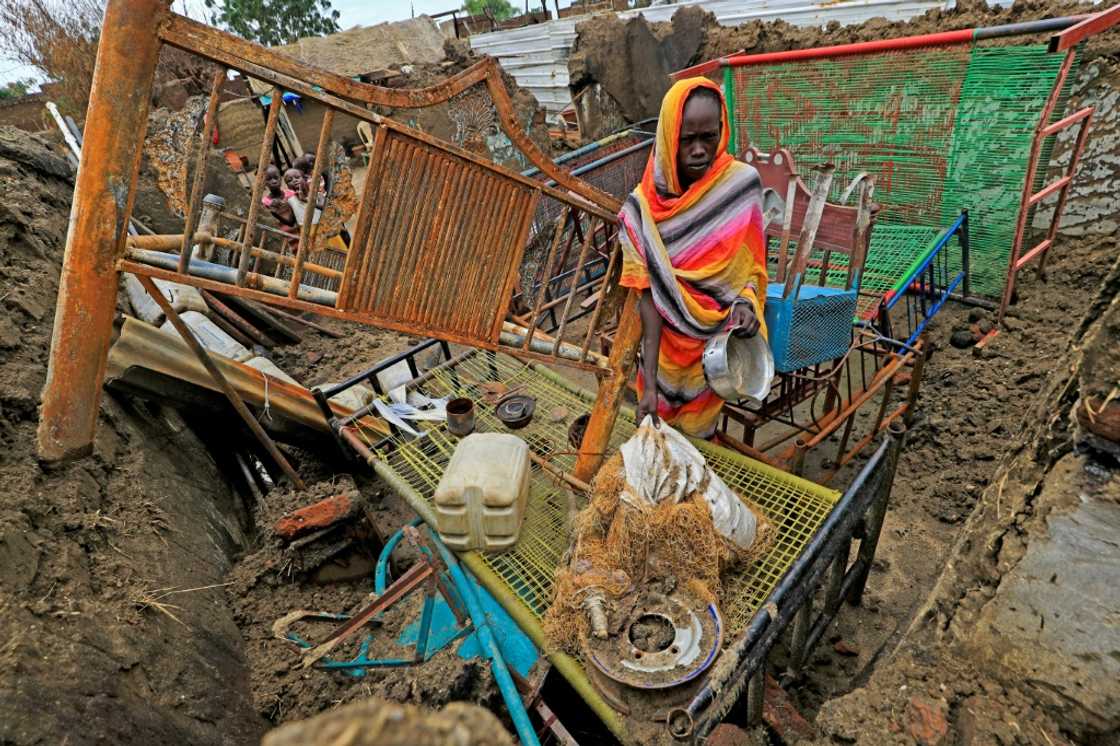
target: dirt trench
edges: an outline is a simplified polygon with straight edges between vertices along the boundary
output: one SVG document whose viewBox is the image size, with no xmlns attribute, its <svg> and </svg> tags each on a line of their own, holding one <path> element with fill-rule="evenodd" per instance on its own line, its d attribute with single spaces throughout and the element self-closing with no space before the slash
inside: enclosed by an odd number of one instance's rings
<svg viewBox="0 0 1120 746">
<path fill-rule="evenodd" d="M 71 168 L 39 139 L 19 130 L 0 128 L 0 185 L 6 196 L 0 214 L 0 476 L 4 496 L 0 508 L 0 742 L 7 744 L 82 743 L 253 743 L 266 728 L 251 706 L 248 671 L 241 638 L 222 588 L 234 557 L 247 544 L 248 513 L 206 448 L 175 412 L 104 396 L 93 456 L 53 470 L 39 465 L 34 450 L 38 398 L 45 376 L 56 294 L 72 194 Z"/>
</svg>

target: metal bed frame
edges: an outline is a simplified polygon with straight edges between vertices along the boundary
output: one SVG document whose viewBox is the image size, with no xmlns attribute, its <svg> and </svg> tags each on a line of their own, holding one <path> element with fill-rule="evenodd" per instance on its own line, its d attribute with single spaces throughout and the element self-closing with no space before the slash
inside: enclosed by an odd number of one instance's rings
<svg viewBox="0 0 1120 746">
<path fill-rule="evenodd" d="M 674 738 L 698 743 L 717 724 L 749 685 L 749 714 L 754 724 L 760 717 L 762 683 L 768 654 L 788 628 L 792 670 L 800 669 L 845 600 L 858 605 L 873 560 L 903 439 L 901 423 L 893 423 L 886 438 L 845 492 L 820 505 L 809 524 L 797 529 L 801 540 L 783 551 L 796 550 L 771 578 L 768 595 L 753 594 L 745 609 L 752 613 L 738 624 L 739 633 L 710 672 L 706 682 L 688 705 L 675 711 L 668 725 Z M 415 458 L 417 443 L 437 436 L 430 430 L 418 442 L 398 432 L 371 441 L 358 433 L 355 425 L 366 412 L 362 410 L 340 418 L 327 407 L 327 399 L 363 381 L 380 393 L 385 391 L 378 374 L 405 363 L 414 378 L 405 386 L 418 390 L 440 379 L 458 388 L 469 386 L 473 374 L 462 368 L 472 357 L 479 368 L 489 368 L 497 379 L 502 362 L 490 351 L 469 350 L 456 356 L 445 342 L 429 340 L 385 360 L 334 387 L 314 392 L 342 453 L 366 462 L 428 522 L 435 522 L 428 503 L 433 486 L 395 454 L 403 447 L 412 448 Z M 492 560 L 470 552 L 462 559 L 621 742 L 628 742 L 626 725 L 586 676 L 578 661 L 553 649 L 539 626 L 540 603 L 547 603 L 547 589 L 525 577 L 518 558 Z M 586 485 L 568 475 L 564 458 L 536 456 L 535 480 L 554 481 L 563 488 L 586 489 Z M 779 476 L 765 465 L 706 444 L 700 444 L 718 473 L 733 463 L 740 469 Z M 528 363 L 524 374 L 544 385 L 560 386 L 589 405 L 593 397 L 548 370 Z M 429 446 L 419 446 L 427 472 L 438 473 L 438 452 L 446 457 L 454 442 L 441 435 Z M 815 612 L 812 602 L 818 586 L 824 585 L 824 607 Z M 615 443 L 633 428 L 631 412 L 624 412 L 626 427 L 614 434 Z M 439 359 L 431 368 L 422 371 L 418 360 L 425 354 Z M 531 493 L 530 502 L 552 499 L 539 491 Z M 774 514 L 780 526 L 799 517 Z M 565 537 L 558 537 L 553 560 L 558 560 Z M 776 477 L 794 485 L 810 485 L 793 477 Z M 538 543 L 542 537 L 530 530 L 529 542 Z M 539 434 L 525 436 L 538 446 Z"/>
</svg>

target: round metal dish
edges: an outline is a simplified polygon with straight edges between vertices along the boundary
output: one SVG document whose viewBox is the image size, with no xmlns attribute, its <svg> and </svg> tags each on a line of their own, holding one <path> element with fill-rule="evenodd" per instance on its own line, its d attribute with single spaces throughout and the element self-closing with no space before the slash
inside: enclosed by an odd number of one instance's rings
<svg viewBox="0 0 1120 746">
<path fill-rule="evenodd" d="M 722 641 L 722 620 L 716 606 L 699 600 L 691 594 L 678 592 L 668 595 L 650 594 L 637 604 L 623 625 L 621 633 L 605 639 L 589 636 L 583 639 L 584 651 L 597 669 L 609 679 L 639 689 L 664 689 L 681 685 L 698 677 L 712 664 L 720 652 Z M 641 650 L 631 640 L 631 628 L 645 617 L 656 617 L 667 623 L 672 629 L 672 639 L 663 649 L 653 651 Z"/>
<path fill-rule="evenodd" d="M 528 425 L 532 419 L 535 408 L 535 399 L 529 396 L 516 394 L 505 397 L 496 405 L 495 412 L 498 419 L 510 429 L 519 429 Z"/>
<path fill-rule="evenodd" d="M 702 358 L 703 368 L 707 382 L 716 394 L 726 401 L 738 401 L 746 398 L 760 403 L 768 396 L 775 373 L 773 355 L 766 340 L 759 334 L 749 337 L 737 336 L 733 328 L 711 338 L 706 345 Z"/>
</svg>

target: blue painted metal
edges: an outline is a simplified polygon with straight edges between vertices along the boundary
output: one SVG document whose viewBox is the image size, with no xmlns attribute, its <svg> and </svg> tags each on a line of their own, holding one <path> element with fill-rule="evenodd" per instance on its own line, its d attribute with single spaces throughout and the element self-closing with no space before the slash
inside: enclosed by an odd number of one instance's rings
<svg viewBox="0 0 1120 746">
<path fill-rule="evenodd" d="M 968 213 L 963 210 L 956 220 L 943 232 L 909 274 L 898 285 L 905 291 L 897 293 L 883 304 L 887 313 L 905 298 L 906 302 L 906 320 L 910 333 L 905 343 L 906 347 L 912 347 L 925 329 L 955 291 L 963 284 L 967 296 L 969 266 Z M 950 269 L 949 244 L 954 235 L 958 237 L 961 254 L 959 268 L 954 274 Z"/>
<path fill-rule="evenodd" d="M 908 278 L 904 278 L 901 285 L 908 288 L 921 274 L 927 270 L 934 259 L 947 244 L 954 234 L 960 230 L 966 219 L 966 213 L 962 212 L 950 227 L 943 233 L 929 250 L 925 259 L 913 270 Z M 891 309 L 904 297 L 905 293 L 896 293 L 886 304 L 887 310 Z M 963 279 L 963 270 L 958 275 L 958 279 Z"/>
<path fill-rule="evenodd" d="M 524 678 L 528 677 L 533 667 L 540 658 L 539 651 L 500 604 L 464 568 L 464 573 L 476 591 L 480 604 L 505 659 L 512 669 Z M 458 630 L 453 613 L 441 597 L 436 597 L 434 605 L 428 645 L 443 648 L 458 639 Z M 486 656 L 476 633 L 472 631 L 463 637 L 457 651 L 457 656 L 466 661 Z M 402 645 L 413 645 L 421 632 L 421 624 L 418 620 L 403 630 L 397 641 Z"/>
<path fill-rule="evenodd" d="M 787 297 L 783 297 L 784 286 L 772 282 L 767 289 L 767 298 L 764 312 L 768 333 L 768 339 L 774 358 L 776 371 L 785 373 L 843 357 L 852 345 L 852 320 L 856 312 L 857 290 L 855 286 L 850 290 L 817 286 L 801 286 L 801 276 L 795 280 L 795 290 Z"/>
<path fill-rule="evenodd" d="M 482 650 L 491 661 L 491 670 L 508 709 L 519 738 L 525 746 L 540 746 L 537 736 L 509 670 L 471 581 L 467 579 L 457 560 L 434 532 L 429 532 L 434 545 L 450 572 L 455 585 L 466 606 L 470 617 L 477 631 Z"/>
</svg>

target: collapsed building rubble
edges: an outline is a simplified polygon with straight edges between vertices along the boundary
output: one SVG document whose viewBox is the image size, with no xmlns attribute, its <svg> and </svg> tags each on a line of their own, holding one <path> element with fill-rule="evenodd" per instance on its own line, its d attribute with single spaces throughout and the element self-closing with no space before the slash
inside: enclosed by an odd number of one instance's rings
<svg viewBox="0 0 1120 746">
<path fill-rule="evenodd" d="M 350 256 L 341 270 L 313 262 L 314 222 L 307 221 L 289 263 L 281 261 L 282 253 L 252 246 L 253 219 L 225 239 L 204 216 L 202 171 L 191 174 L 186 228 L 178 225 L 163 236 L 138 237 L 130 243 L 118 232 L 119 248 L 128 248 L 124 268 L 134 272 L 159 309 L 149 322 L 125 319 L 107 352 L 111 396 L 92 406 L 94 424 L 104 411 L 112 413 L 92 444 L 93 457 L 40 472 L 28 451 L 11 461 L 23 484 L 53 485 L 85 470 L 95 481 L 107 475 L 114 490 L 122 479 L 135 480 L 139 489 L 111 494 L 108 487 L 96 487 L 101 502 L 115 510 L 56 518 L 25 500 L 19 509 L 18 530 L 4 536 L 4 550 L 13 558 L 9 580 L 20 618 L 43 617 L 76 624 L 65 615 L 88 612 L 89 601 L 76 596 L 87 607 L 43 606 L 58 582 L 75 594 L 73 578 L 53 572 L 53 561 L 36 544 L 51 541 L 54 529 L 79 533 L 95 579 L 110 591 L 92 629 L 117 640 L 110 618 L 121 607 L 131 610 L 127 621 L 147 633 L 155 626 L 173 641 L 171 650 L 191 649 L 217 634 L 223 647 L 192 658 L 177 670 L 188 679 L 218 660 L 223 681 L 237 681 L 236 691 L 217 707 L 195 686 L 179 717 L 168 708 L 155 720 L 140 722 L 138 731 L 152 738 L 253 741 L 266 720 L 275 724 L 314 713 L 337 703 L 371 695 L 432 705 L 467 698 L 509 713 L 512 726 L 526 743 L 547 727 L 557 739 L 574 730 L 580 740 L 598 738 L 604 732 L 565 711 L 557 718 L 553 709 L 583 701 L 621 740 L 702 737 L 742 697 L 752 724 L 761 716 L 789 742 L 800 725 L 791 708 L 799 705 L 811 712 L 821 707 L 818 685 L 842 695 L 862 678 L 857 666 L 873 676 L 870 687 L 824 705 L 816 724 L 825 737 L 936 740 L 952 731 L 964 740 L 1001 736 L 1004 721 L 984 721 L 992 705 L 1024 708 L 1029 697 L 1046 700 L 1046 709 L 1026 720 L 1046 741 L 1063 731 L 1088 738 L 1113 728 L 1107 695 L 1068 707 L 1069 692 L 1085 685 L 1082 676 L 1063 677 L 1070 669 L 1063 655 L 1082 646 L 1055 617 L 1044 645 L 1065 650 L 1041 663 L 1052 667 L 1041 675 L 1063 691 L 1055 698 L 1007 683 L 1036 673 L 1012 629 L 1035 621 L 1018 610 L 1023 600 L 1046 599 L 1043 603 L 1065 603 L 1034 577 L 1076 552 L 1086 525 L 1092 536 L 1107 536 L 1110 467 L 1102 457 L 1066 453 L 1074 445 L 1107 454 L 1111 448 L 1116 395 L 1108 384 L 1112 363 L 1108 320 L 1092 330 L 1088 321 L 1072 335 L 1090 351 L 1077 366 L 1078 384 L 1066 377 L 1043 389 L 1048 398 L 1040 407 L 1049 414 L 1057 389 L 1060 412 L 1025 455 L 1024 471 L 1053 468 L 1055 490 L 1073 484 L 1102 497 L 1087 512 L 1050 511 L 1047 527 L 1055 539 L 1041 546 L 1014 537 L 1043 529 L 1039 521 L 1045 505 L 1073 503 L 1042 488 L 1005 492 L 1011 469 L 991 483 L 962 539 L 962 556 L 987 550 L 993 544 L 973 537 L 997 524 L 995 570 L 988 554 L 977 560 L 982 581 L 979 595 L 967 589 L 975 579 L 958 565 L 948 571 L 933 599 L 951 644 L 938 649 L 934 665 L 920 653 L 936 614 L 919 615 L 909 631 L 911 606 L 923 596 L 922 587 L 905 593 L 898 589 L 917 577 L 931 584 L 936 567 L 917 570 L 901 558 L 910 550 L 905 533 L 896 537 L 899 501 L 923 515 L 900 525 L 917 527 L 920 538 L 943 552 L 952 539 L 951 529 L 930 529 L 927 522 L 960 523 L 978 497 L 988 472 L 977 465 L 971 497 L 960 497 L 960 484 L 941 483 L 931 505 L 917 505 L 913 496 L 894 497 L 890 518 L 886 508 L 895 468 L 921 474 L 921 466 L 902 447 L 901 429 L 895 424 L 890 442 L 832 471 L 847 486 L 842 494 L 725 448 L 698 444 L 707 462 L 735 491 L 757 502 L 760 516 L 774 521 L 780 538 L 750 570 L 730 578 L 719 608 L 729 624 L 712 673 L 689 692 L 673 691 L 658 712 L 669 717 L 651 723 L 629 703 L 613 696 L 612 685 L 586 677 L 579 661 L 555 649 L 541 632 L 540 620 L 553 600 L 556 569 L 563 566 L 570 517 L 598 462 L 633 431 L 632 415 L 620 406 L 634 334 L 632 305 L 612 327 L 622 299 L 609 292 L 614 263 L 609 214 L 620 194 L 596 191 L 534 155 L 540 173 L 520 174 L 490 167 L 434 140 L 370 116 L 382 148 L 416 149 L 438 154 L 432 160 L 448 177 L 517 185 L 529 194 L 528 207 L 559 207 L 559 213 L 543 220 L 553 228 L 538 234 L 546 259 L 536 292 L 525 293 L 520 306 L 511 301 L 521 271 L 514 256 L 531 238 L 541 215 L 513 198 L 503 207 L 523 229 L 500 265 L 511 265 L 495 297 L 515 312 L 481 318 L 481 324 L 454 326 L 465 318 L 434 314 L 400 321 L 398 306 L 348 305 L 355 295 L 375 298 L 380 285 L 355 286 Z M 962 423 L 939 423 L 944 429 L 973 428 L 978 449 L 997 432 L 985 422 L 973 422 L 953 398 L 971 395 L 978 412 L 997 413 L 1002 435 L 1018 425 L 1006 390 L 990 391 L 1012 363 L 1000 362 L 998 355 L 1030 357 L 1029 350 L 1047 335 L 1061 340 L 1062 321 L 1037 317 L 1055 311 L 1075 317 L 1108 311 L 1116 282 L 1111 275 L 1095 300 L 1096 276 L 1114 246 L 1105 241 L 1054 257 L 1051 280 L 1059 291 L 1028 278 L 999 339 L 981 349 L 980 355 L 942 351 L 954 368 L 926 360 L 935 374 L 934 407 L 946 407 Z M 434 528 L 440 523 L 429 500 L 459 443 L 442 425 L 443 412 L 472 412 L 469 425 L 480 430 L 517 433 L 531 449 L 532 475 L 521 538 L 508 553 L 468 553 L 457 559 L 444 549 L 436 532 L 421 532 L 407 526 L 417 516 Z M 151 539 L 178 547 L 185 562 L 213 552 L 207 544 L 220 546 L 222 557 L 215 566 L 184 579 L 177 568 L 166 568 L 170 585 L 114 583 L 110 574 L 137 568 L 137 558 L 149 559 Z M 13 234 L 24 257 L 39 253 L 41 269 L 59 261 L 61 234 L 57 225 L 48 229 L 46 212 L 14 212 Z M 410 349 L 370 368 L 370 360 L 356 359 L 382 338 L 365 329 L 354 334 L 362 341 L 338 340 L 340 324 L 357 310 L 356 320 L 448 339 L 415 345 L 401 338 L 381 347 L 379 358 L 394 344 Z M 196 480 L 224 486 L 205 496 L 190 494 L 190 505 L 170 511 L 151 497 L 156 475 L 142 476 L 127 459 L 137 453 L 156 469 L 178 474 L 176 486 Z M 152 674 L 165 655 L 162 651 L 150 660 L 119 667 L 140 672 L 147 687 L 125 691 L 117 725 L 95 722 L 111 734 L 135 727 L 137 708 L 147 692 L 162 696 L 174 686 Z M 52 281 L 37 289 L 20 288 L 5 305 L 35 321 L 12 327 L 3 345 L 20 357 L 34 352 L 14 340 L 37 325 L 42 340 L 50 310 L 34 293 L 53 293 Z M 56 436 L 68 445 L 52 454 L 72 458 L 81 448 L 81 417 L 77 438 L 66 439 L 67 417 L 82 415 L 81 407 L 59 416 L 57 405 L 44 407 L 42 421 L 54 424 L 40 430 L 41 444 Z M 161 439 L 174 432 L 189 453 L 148 457 L 143 436 L 131 435 L 133 417 L 144 418 Z M 377 213 L 359 211 L 355 257 L 372 230 L 386 231 L 415 220 L 418 210 L 379 224 Z M 25 395 L 10 408 L 5 397 L 5 415 L 26 448 L 33 422 L 33 399 Z M 893 598 L 898 629 L 866 634 L 854 628 L 858 621 L 879 618 L 881 598 Z M 637 621 L 627 632 L 640 651 L 665 645 L 664 626 Z M 546 361 L 601 380 L 599 399 L 542 365 Z M 938 316 L 957 327 L 992 323 L 986 312 L 956 308 Z M 40 149 L 28 154 L 26 148 L 13 162 L 49 164 L 43 171 L 67 179 L 69 170 Z M 19 742 L 36 737 L 35 725 L 14 711 L 3 735 Z M 410 711 L 365 704 L 365 727 L 375 728 L 385 718 L 409 718 Z M 154 285 L 152 279 L 200 288 L 196 308 Z M 1046 362 L 1014 360 L 1025 375 L 1018 391 L 1036 389 Z M 24 634 L 7 650 L 25 667 L 36 657 L 35 637 Z M 867 444 L 878 443 L 874 434 L 892 422 L 856 407 L 851 420 L 871 429 Z M 920 369 L 899 365 L 882 377 L 915 390 L 922 377 Z M 362 117 L 368 115 L 330 92 L 344 82 L 331 78 L 326 91 L 303 91 Z M 82 691 L 97 691 L 116 675 L 112 660 L 78 685 Z M 919 437 L 919 453 L 948 458 L 951 447 L 922 444 L 924 420 L 918 419 L 908 437 Z M 810 664 L 821 654 L 843 661 L 832 679 L 815 675 Z M 150 518 L 152 536 L 119 527 L 129 510 Z M 435 224 L 422 224 L 432 245 L 440 245 L 439 221 L 467 220 L 459 213 L 436 212 Z M 442 286 L 438 291 L 414 291 L 412 311 L 455 293 Z M 39 345 L 36 371 L 29 368 L 4 382 L 28 378 L 32 398 L 42 373 L 43 345 Z M 406 90 L 382 89 L 377 93 L 401 109 L 418 102 Z M 579 697 L 558 698 L 554 689 L 540 689 L 549 678 L 565 677 Z M 493 93 L 502 78 L 485 65 L 467 69 Z M 379 666 L 399 664 L 401 654 L 428 662 L 416 669 L 381 673 Z M 908 695 L 888 691 L 933 670 L 934 678 Z M 180 43 L 191 34 L 207 32 L 175 20 L 166 32 Z M 56 184 L 40 193 L 43 204 L 66 203 L 65 188 Z M 926 297 L 908 275 L 897 293 L 902 300 Z M 942 326 L 926 328 L 925 322 L 912 333 L 925 341 L 946 336 Z M 936 689 L 936 677 L 963 670 L 957 685 Z M 15 685 L 17 708 L 34 699 L 33 688 Z M 1092 596 L 1096 573 L 1070 582 Z M 967 226 L 959 219 L 944 240 L 967 236 Z M 472 164 L 471 176 L 455 175 L 454 158 Z M 474 409 L 452 410 L 453 396 L 472 399 Z M 821 477 L 816 464 L 799 462 L 793 470 Z M 69 293 L 92 288 L 71 272 Z M 843 601 L 864 598 L 864 607 L 838 613 Z M 323 144 L 309 180 L 316 184 L 321 174 Z M 766 676 L 768 657 L 774 673 L 786 669 L 780 685 Z M 198 611 L 218 607 L 217 621 L 208 624 Z M 1004 498 L 1015 511 L 1009 526 L 1000 509 Z M 245 552 L 238 566 L 227 576 L 230 555 Z M 239 65 L 252 65 L 254 50 L 243 49 Z M 50 735 L 67 727 L 62 719 L 48 722 Z M 673 594 L 671 589 L 646 588 L 651 598 Z M 587 273 L 588 257 L 597 254 L 598 274 Z M 966 664 L 953 653 L 958 646 L 975 659 Z M 1110 676 L 1110 662 L 1102 661 L 1094 675 Z M 427 264 L 418 260 L 400 273 L 420 272 Z M 311 274 L 329 281 L 314 286 L 301 281 Z M 290 269 L 286 276 L 273 275 L 273 261 Z M 432 176 L 428 184 L 451 194 L 445 183 Z M 52 583 L 36 606 L 33 599 L 48 579 Z M 183 420 L 168 414 L 167 403 L 183 411 Z M 509 140 L 534 154 L 514 131 Z M 1073 440 L 1065 435 L 1074 420 L 1080 429 Z M 69 666 L 81 653 L 67 652 L 61 656 Z M 935 289 L 947 297 L 952 288 L 938 281 Z M 840 438 L 839 454 L 846 455 L 847 431 Z M 976 451 L 971 460 L 986 464 L 990 458 Z M 270 56 L 267 64 L 283 67 L 286 61 Z M 819 585 L 821 606 L 814 607 L 812 596 Z M 323 727 L 359 728 L 351 721 Z M 146 240 L 161 242 L 158 248 L 142 248 Z M 591 350 L 592 341 L 603 345 L 603 355 Z M 806 687 L 791 686 L 804 677 L 812 683 Z M 86 140 L 99 156 L 97 137 Z M 1006 579 L 993 596 L 985 590 Z M 791 705 L 784 685 L 801 703 Z M 372 467 L 376 479 L 361 468 L 362 461 Z M 405 244 L 405 249 L 427 249 L 425 244 Z M 898 654 L 891 657 L 891 647 L 902 638 Z M 477 723 L 484 737 L 493 725 Z M 209 464 L 191 471 L 192 459 Z M 378 152 L 376 141 L 370 162 L 376 167 Z M 247 661 L 241 658 L 243 639 L 249 650 Z M 976 371 L 986 363 L 999 373 Z M 890 399 L 890 387 L 882 398 L 884 411 Z M 954 374 L 970 380 L 946 383 Z M 994 517 L 985 514 L 994 496 Z M 891 658 L 876 671 L 879 656 Z M 229 623 L 230 607 L 240 630 Z M 788 633 L 787 643 L 776 645 L 781 634 Z M 553 271 L 562 279 L 551 289 Z M 76 703 L 89 695 L 74 691 Z M 328 114 L 322 131 L 332 131 Z M 474 724 L 459 735 L 470 738 Z M 380 261 L 372 252 L 363 262 Z M 363 200 L 375 193 L 366 185 Z M 876 554 L 882 531 L 884 548 Z M 107 447 L 114 437 L 125 442 Z M 533 278 L 521 290 L 533 290 Z M 114 274 L 112 298 L 118 297 Z M 202 156 L 210 149 L 202 139 Z M 231 417 L 230 404 L 241 414 Z"/>
</svg>

